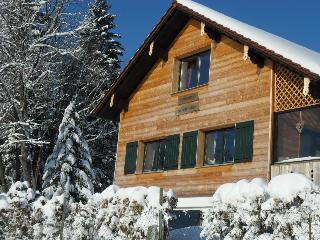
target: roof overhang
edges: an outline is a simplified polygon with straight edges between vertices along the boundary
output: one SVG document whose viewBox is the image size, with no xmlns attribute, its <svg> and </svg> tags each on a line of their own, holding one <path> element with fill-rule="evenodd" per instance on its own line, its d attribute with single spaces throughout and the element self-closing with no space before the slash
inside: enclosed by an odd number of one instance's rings
<svg viewBox="0 0 320 240">
<path fill-rule="evenodd" d="M 97 105 L 90 115 L 95 117 L 99 117 L 118 121 L 121 110 L 127 108 L 129 99 L 133 92 L 139 85 L 150 70 L 159 59 L 165 59 L 170 45 L 183 28 L 191 18 L 204 23 L 207 28 L 226 36 L 244 45 L 249 46 L 250 50 L 265 58 L 286 66 L 292 70 L 312 79 L 320 79 L 319 75 L 314 73 L 298 64 L 273 51 L 230 29 L 192 10 L 185 6 L 174 1 L 172 5 L 165 14 L 124 69 L 118 78 Z M 149 55 L 149 46 L 154 42 L 154 50 L 155 54 Z"/>
</svg>

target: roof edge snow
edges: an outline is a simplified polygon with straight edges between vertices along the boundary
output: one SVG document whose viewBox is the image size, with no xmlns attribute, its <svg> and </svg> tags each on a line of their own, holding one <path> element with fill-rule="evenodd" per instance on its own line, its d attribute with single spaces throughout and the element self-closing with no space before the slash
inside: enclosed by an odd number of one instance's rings
<svg viewBox="0 0 320 240">
<path fill-rule="evenodd" d="M 314 51 L 268 32 L 237 20 L 191 0 L 176 0 L 176 3 L 193 11 L 214 22 L 219 25 L 221 25 L 226 28 L 264 47 L 270 51 L 272 51 L 297 64 L 315 74 L 320 76 L 320 53 Z"/>
</svg>

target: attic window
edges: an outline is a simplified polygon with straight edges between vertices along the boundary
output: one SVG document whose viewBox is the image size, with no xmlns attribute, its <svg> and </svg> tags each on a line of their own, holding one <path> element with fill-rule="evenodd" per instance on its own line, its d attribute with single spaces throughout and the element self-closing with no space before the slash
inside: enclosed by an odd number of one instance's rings
<svg viewBox="0 0 320 240">
<path fill-rule="evenodd" d="M 178 91 L 182 91 L 200 86 L 208 83 L 209 79 L 210 59 L 210 51 L 207 51 L 202 53 L 195 55 L 180 60 L 179 82 Z"/>
</svg>

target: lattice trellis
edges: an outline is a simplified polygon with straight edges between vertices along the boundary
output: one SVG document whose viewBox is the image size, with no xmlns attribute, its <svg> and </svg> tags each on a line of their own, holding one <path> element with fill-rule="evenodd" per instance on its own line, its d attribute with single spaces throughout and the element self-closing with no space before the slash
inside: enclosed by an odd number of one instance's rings
<svg viewBox="0 0 320 240">
<path fill-rule="evenodd" d="M 320 100 L 314 99 L 309 93 L 306 97 L 303 93 L 303 88 L 304 82 L 302 77 L 286 68 L 276 64 L 275 71 L 275 111 L 280 112 L 278 111 L 283 111 L 298 108 L 320 104 Z"/>
</svg>

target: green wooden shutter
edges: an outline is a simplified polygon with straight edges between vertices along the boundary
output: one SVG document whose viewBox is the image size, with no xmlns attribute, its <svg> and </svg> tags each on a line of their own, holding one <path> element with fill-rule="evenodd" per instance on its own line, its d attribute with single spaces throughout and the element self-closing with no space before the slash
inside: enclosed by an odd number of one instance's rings
<svg viewBox="0 0 320 240">
<path fill-rule="evenodd" d="M 191 132 L 185 133 L 183 135 L 182 156 L 181 163 L 181 168 L 191 168 L 195 167 L 196 163 L 197 147 L 197 141 L 198 131 L 193 131 L 195 132 Z"/>
<path fill-rule="evenodd" d="M 134 174 L 136 170 L 137 151 L 138 146 L 138 142 L 130 142 L 132 143 L 127 143 L 126 148 L 126 153 L 125 162 L 124 173 L 127 174 Z"/>
<path fill-rule="evenodd" d="M 236 124 L 235 143 L 235 156 L 234 158 L 236 163 L 252 161 L 253 151 L 253 137 L 254 125 L 254 121 L 247 121 L 249 122 L 244 122 Z"/>
<path fill-rule="evenodd" d="M 168 136 L 165 140 L 165 156 L 164 169 L 167 170 L 173 170 L 178 168 L 178 161 L 179 151 L 180 135 L 178 134 L 176 135 Z"/>
</svg>

